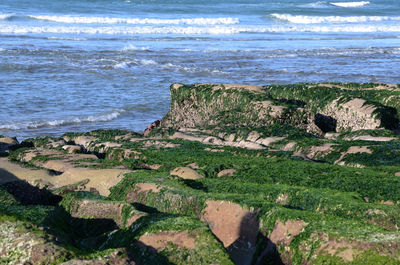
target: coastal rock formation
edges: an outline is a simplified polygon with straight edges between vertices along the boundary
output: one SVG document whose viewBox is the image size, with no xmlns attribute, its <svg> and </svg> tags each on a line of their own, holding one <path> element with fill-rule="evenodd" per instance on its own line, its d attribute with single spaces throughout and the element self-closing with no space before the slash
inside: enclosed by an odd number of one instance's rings
<svg viewBox="0 0 400 265">
<path fill-rule="evenodd" d="M 15 148 L 16 148 L 19 143 L 18 142 L 15 138 L 5 137 L 4 138 L 1 134 L 0 136 L 0 156 L 2 155 L 6 155 Z"/>
<path fill-rule="evenodd" d="M 19 143 L 15 139 L 2 137 L 0 143 L 4 151 L 0 160 L 0 263 L 11 264 L 145 264 L 230 264 L 246 265 L 267 264 L 398 264 L 400 259 L 400 209 L 400 139 L 398 123 L 400 102 L 395 100 L 400 94 L 399 87 L 380 84 L 304 84 L 277 86 L 220 85 L 215 84 L 175 85 L 171 87 L 171 110 L 158 124 L 150 125 L 146 134 L 120 130 L 99 130 L 83 133 L 68 133 L 62 136 L 27 139 Z"/>
</svg>

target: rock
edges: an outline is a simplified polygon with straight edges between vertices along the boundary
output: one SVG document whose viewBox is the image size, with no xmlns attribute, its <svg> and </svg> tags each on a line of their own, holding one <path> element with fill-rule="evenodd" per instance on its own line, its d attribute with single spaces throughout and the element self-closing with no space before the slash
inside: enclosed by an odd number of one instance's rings
<svg viewBox="0 0 400 265">
<path fill-rule="evenodd" d="M 247 141 L 256 142 L 261 136 L 258 132 L 254 131 L 252 131 L 252 132 L 248 134 L 247 139 Z"/>
<path fill-rule="evenodd" d="M 400 172 L 396 172 L 395 175 L 396 177 L 400 177 Z"/>
<path fill-rule="evenodd" d="M 126 159 L 139 159 L 141 154 L 143 154 L 139 152 L 134 150 L 128 149 L 118 148 L 114 148 L 108 152 L 107 155 L 107 159 L 110 160 L 116 160 L 120 162 L 124 161 Z"/>
<path fill-rule="evenodd" d="M 282 149 L 284 151 L 294 151 L 297 144 L 296 142 L 290 142 L 286 144 Z"/>
<path fill-rule="evenodd" d="M 0 137 L 0 155 L 6 155 L 11 151 L 15 149 L 19 144 L 16 138 L 4 137 Z"/>
<path fill-rule="evenodd" d="M 179 248 L 193 249 L 196 247 L 195 236 L 191 236 L 188 231 L 182 231 L 178 232 L 174 231 L 163 231 L 158 233 L 150 234 L 145 234 L 139 237 L 139 241 L 147 246 L 149 246 L 157 250 L 161 250 L 167 247 L 169 243 L 173 243 L 175 245 Z"/>
<path fill-rule="evenodd" d="M 135 185 L 135 191 L 139 193 L 142 192 L 146 192 L 150 191 L 156 193 L 160 192 L 161 190 L 161 188 L 154 184 L 150 183 L 138 183 L 136 184 Z"/>
<path fill-rule="evenodd" d="M 77 145 L 65 145 L 61 147 L 63 148 L 62 149 L 66 151 L 71 154 L 78 153 L 84 152 L 83 151 L 83 150 L 81 146 Z"/>
<path fill-rule="evenodd" d="M 288 246 L 291 242 L 293 238 L 301 233 L 303 229 L 303 228 L 308 225 L 302 220 L 288 220 L 284 223 L 283 223 L 279 220 L 277 220 L 277 221 L 274 228 L 269 237 L 272 242 L 276 244 L 284 244 L 282 245 Z"/>
<path fill-rule="evenodd" d="M 123 249 L 117 249 L 117 250 L 110 254 L 104 257 L 95 259 L 87 260 L 76 259 L 65 262 L 60 264 L 61 265 L 133 265 L 138 264 L 132 258 L 130 254 L 127 250 Z"/>
<path fill-rule="evenodd" d="M 140 165 L 141 167 L 146 169 L 158 171 L 157 170 L 162 167 L 162 165 L 158 164 L 152 164 L 140 163 Z"/>
<path fill-rule="evenodd" d="M 307 150 L 306 155 L 308 158 L 313 159 L 317 157 L 323 157 L 327 155 L 333 151 L 333 148 L 334 144 L 322 144 L 324 145 L 316 146 L 312 146 Z"/>
<path fill-rule="evenodd" d="M 49 181 L 57 188 L 78 183 L 85 180 L 90 180 L 85 186 L 85 190 L 89 191 L 91 187 L 95 189 L 103 196 L 108 196 L 110 193 L 109 189 L 114 186 L 123 178 L 123 174 L 130 171 L 118 169 L 97 169 L 75 168 L 70 168 L 62 174 L 54 177 Z"/>
<path fill-rule="evenodd" d="M 339 159 L 334 162 L 336 164 L 341 165 L 345 165 L 345 164 L 342 160 L 344 159 L 346 155 L 351 154 L 363 153 L 372 154 L 372 152 L 369 148 L 368 146 L 351 146 L 347 151 L 342 153 Z M 362 166 L 361 164 L 360 166 Z"/>
<path fill-rule="evenodd" d="M 197 180 L 198 179 L 204 178 L 204 177 L 191 168 L 187 167 L 178 167 L 171 171 L 170 172 L 171 175 L 177 176 L 183 179 Z"/>
<path fill-rule="evenodd" d="M 368 141 L 383 142 L 392 141 L 398 139 L 394 137 L 376 137 L 368 135 L 360 135 L 362 136 L 358 136 L 352 137 L 344 138 L 344 140 L 357 140 Z"/>
<path fill-rule="evenodd" d="M 0 137 L 0 144 L 14 145 L 18 145 L 19 144 L 16 138 L 4 137 Z"/>
<path fill-rule="evenodd" d="M 198 164 L 194 162 L 195 163 L 188 164 L 187 166 L 195 170 L 200 168 Z"/>
<path fill-rule="evenodd" d="M 175 84 L 170 87 L 171 93 L 171 107 L 169 113 L 160 121 L 160 128 L 164 129 L 169 128 L 179 129 L 187 128 L 228 127 L 252 127 L 256 128 L 277 123 L 286 123 L 297 125 L 302 128 L 306 128 L 309 114 L 309 110 L 298 108 L 289 108 L 277 100 L 272 99 L 267 94 L 262 87 L 242 85 L 222 84 L 195 84 L 191 86 L 175 85 Z M 251 133 L 248 142 L 255 140 L 258 135 Z"/>
<path fill-rule="evenodd" d="M 268 137 L 266 138 L 261 138 L 256 141 L 256 143 L 261 144 L 265 146 L 269 146 L 272 143 L 280 141 L 285 139 L 285 137 Z"/>
<path fill-rule="evenodd" d="M 217 177 L 229 177 L 233 176 L 233 174 L 237 171 L 234 169 L 227 169 L 220 171 L 217 175 Z"/>
<path fill-rule="evenodd" d="M 258 233 L 259 225 L 257 217 L 259 212 L 251 211 L 244 207 L 244 208 L 237 204 L 225 201 L 206 201 L 206 207 L 203 211 L 202 219 L 208 223 L 213 233 L 223 244 L 226 248 L 234 244 L 238 244 L 254 246 L 256 241 L 256 238 Z"/>
<path fill-rule="evenodd" d="M 75 145 L 79 145 L 83 147 L 86 151 L 87 150 L 91 143 L 95 142 L 97 139 L 96 137 L 90 136 L 77 136 L 79 137 L 75 137 L 73 140 L 75 144 Z"/>
<path fill-rule="evenodd" d="M 123 145 L 118 143 L 112 142 L 102 142 L 95 145 L 91 148 L 91 152 L 92 151 L 96 150 L 97 153 L 104 154 L 110 149 L 113 148 L 117 148 L 122 146 Z"/>
<path fill-rule="evenodd" d="M 393 201 L 388 200 L 386 201 L 381 201 L 381 204 L 388 205 L 395 205 Z"/>
<path fill-rule="evenodd" d="M 10 162 L 7 158 L 0 158 L 0 184 L 2 184 L 19 180 L 27 180 L 30 184 L 34 185 L 36 180 L 50 180 L 53 176 L 46 170 L 41 170 L 24 167 L 18 164 Z"/>
<path fill-rule="evenodd" d="M 335 100 L 324 109 L 321 114 L 336 120 L 336 129 L 339 133 L 341 131 L 351 130 L 349 131 L 365 130 L 371 129 L 372 130 L 382 127 L 390 129 L 394 129 L 393 126 L 397 126 L 398 122 L 394 114 L 385 107 L 367 104 L 366 100 L 359 98 L 355 98 L 344 103 L 339 103 L 339 99 Z"/>
<path fill-rule="evenodd" d="M 156 128 L 160 126 L 160 122 L 161 121 L 157 120 L 155 121 L 146 127 L 146 128 L 143 135 L 146 137 L 148 137 L 149 136 L 151 131 Z"/>
<path fill-rule="evenodd" d="M 0 255 L 2 263 L 7 264 L 54 264 L 58 259 L 69 255 L 68 251 L 53 242 L 55 238 L 49 234 L 38 233 L 37 231 L 27 231 L 26 224 L 19 222 L 12 222 L 4 221 L 0 223 Z"/>
<path fill-rule="evenodd" d="M 50 139 L 52 140 L 50 140 L 48 145 L 45 145 L 51 148 L 58 148 L 63 146 L 66 145 L 66 141 L 62 139 L 55 141 L 57 140 Z"/>
<path fill-rule="evenodd" d="M 76 218 L 95 219 L 110 219 L 114 221 L 121 228 L 125 227 L 129 227 L 133 223 L 140 218 L 146 215 L 145 213 L 133 210 L 132 206 L 128 205 L 124 203 L 93 200 L 78 200 L 71 203 L 71 216 Z M 129 214 L 128 220 L 126 220 L 126 224 L 124 224 L 124 215 L 126 218 Z M 125 212 L 122 211 L 125 206 Z M 130 211 L 126 210 L 132 208 Z"/>
<path fill-rule="evenodd" d="M 327 139 L 331 139 L 333 140 L 340 136 L 340 133 L 326 132 L 328 133 L 325 133 L 324 137 Z"/>
</svg>

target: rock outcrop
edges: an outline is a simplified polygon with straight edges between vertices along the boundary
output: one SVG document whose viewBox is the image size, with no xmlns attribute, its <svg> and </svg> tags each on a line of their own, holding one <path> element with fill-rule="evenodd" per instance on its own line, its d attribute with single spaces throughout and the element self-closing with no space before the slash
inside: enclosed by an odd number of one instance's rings
<svg viewBox="0 0 400 265">
<path fill-rule="evenodd" d="M 20 143 L 12 138 L 0 137 L 1 156 L 0 161 L 0 263 L 13 264 L 230 264 L 246 265 L 267 264 L 398 264 L 400 259 L 400 192 L 400 137 L 398 133 L 399 87 L 380 84 L 305 84 L 279 86 L 256 86 L 207 84 L 171 86 L 171 111 L 158 123 L 151 124 L 144 134 L 120 130 L 100 130 L 84 133 L 68 133 L 63 136 L 28 139 Z"/>
</svg>

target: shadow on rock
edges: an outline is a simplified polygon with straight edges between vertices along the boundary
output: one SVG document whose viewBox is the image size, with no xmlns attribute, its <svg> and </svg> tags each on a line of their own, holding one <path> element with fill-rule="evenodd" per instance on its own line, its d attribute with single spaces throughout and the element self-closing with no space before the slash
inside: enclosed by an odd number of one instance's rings
<svg viewBox="0 0 400 265">
<path fill-rule="evenodd" d="M 260 265 L 284 265 L 274 243 L 268 238 L 262 235 L 259 231 L 259 226 L 258 211 L 248 213 L 241 219 L 240 227 L 239 238 L 229 246 L 227 248 L 229 255 L 236 265 L 249 265 L 253 264 Z"/>
<path fill-rule="evenodd" d="M 4 169 L 0 169 L 0 189 L 6 191 L 13 196 L 17 204 L 10 202 L 10 204 L 3 203 L 0 207 L 0 211 L 4 214 L 25 222 L 31 223 L 43 230 L 48 236 L 45 244 L 35 246 L 35 253 L 31 253 L 30 257 L 26 264 L 50 264 L 54 263 L 54 259 L 58 259 L 60 248 L 64 252 L 70 254 L 64 254 L 64 260 L 72 259 L 64 264 L 151 264 L 153 263 L 142 262 L 138 263 L 136 258 L 144 253 L 149 253 L 158 264 L 171 264 L 166 258 L 158 254 L 156 250 L 150 247 L 136 244 L 138 244 L 126 229 L 119 229 L 116 223 L 113 219 L 103 218 L 75 218 L 61 206 L 59 204 L 63 197 L 55 194 L 44 188 L 42 189 L 34 186 L 23 180 L 18 179 L 16 176 Z M 101 246 L 108 237 L 107 235 L 115 230 L 123 234 L 127 234 L 125 240 L 120 241 L 121 244 L 104 248 Z M 100 250 L 104 250 L 114 248 L 121 249 L 107 257 L 108 261 L 100 260 L 85 260 L 84 257 Z M 122 249 L 122 253 L 116 253 Z M 4 254 L 7 255 L 7 250 Z"/>
</svg>

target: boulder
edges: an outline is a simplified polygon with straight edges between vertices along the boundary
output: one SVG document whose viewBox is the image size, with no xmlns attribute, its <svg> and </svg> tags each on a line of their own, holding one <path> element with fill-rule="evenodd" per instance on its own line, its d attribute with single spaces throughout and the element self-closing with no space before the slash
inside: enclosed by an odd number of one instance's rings
<svg viewBox="0 0 400 265">
<path fill-rule="evenodd" d="M 92 136 L 86 136 L 82 135 L 84 136 L 79 136 L 74 138 L 73 141 L 76 145 L 79 145 L 82 146 L 86 151 L 90 145 L 97 140 L 97 138 Z"/>
<path fill-rule="evenodd" d="M 374 105 L 366 102 L 366 100 L 359 98 L 354 98 L 344 103 L 340 103 L 340 99 L 336 99 L 317 115 L 324 116 L 324 120 L 325 122 L 329 121 L 327 125 L 324 125 L 325 129 L 324 132 L 333 131 L 347 131 L 368 130 L 374 130 L 380 128 L 394 129 L 398 126 L 398 122 L 395 111 L 388 107 L 382 106 L 378 104 Z M 316 116 L 316 122 L 318 122 L 318 116 Z"/>
<path fill-rule="evenodd" d="M 216 175 L 219 177 L 229 177 L 233 176 L 233 174 L 237 171 L 234 169 L 226 169 L 221 171 Z"/>
<path fill-rule="evenodd" d="M 155 121 L 146 127 L 145 131 L 144 132 L 144 136 L 147 137 L 149 136 L 151 131 L 156 128 L 160 126 L 160 122 L 161 121 L 157 120 Z"/>
<path fill-rule="evenodd" d="M 19 144 L 16 138 L 4 137 L 0 137 L 0 155 L 6 155 L 11 151 L 15 149 Z"/>
<path fill-rule="evenodd" d="M 187 167 L 179 167 L 177 168 L 176 168 L 171 171 L 170 172 L 171 175 L 177 176 L 183 179 L 195 180 L 199 179 L 204 178 L 204 177 L 191 168 Z"/>
</svg>

